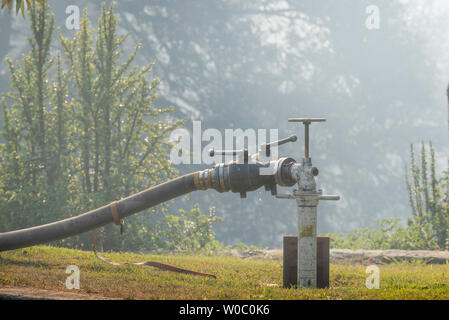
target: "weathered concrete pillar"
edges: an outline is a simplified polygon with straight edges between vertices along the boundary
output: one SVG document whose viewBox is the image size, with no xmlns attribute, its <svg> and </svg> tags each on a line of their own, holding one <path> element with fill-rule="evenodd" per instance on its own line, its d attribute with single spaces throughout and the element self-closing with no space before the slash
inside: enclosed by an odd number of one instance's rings
<svg viewBox="0 0 449 320">
<path fill-rule="evenodd" d="M 317 271 L 317 242 L 316 238 L 317 226 L 317 216 L 318 194 L 305 194 L 296 199 L 298 207 L 298 259 L 297 282 L 298 286 L 305 287 L 316 287 Z"/>
</svg>

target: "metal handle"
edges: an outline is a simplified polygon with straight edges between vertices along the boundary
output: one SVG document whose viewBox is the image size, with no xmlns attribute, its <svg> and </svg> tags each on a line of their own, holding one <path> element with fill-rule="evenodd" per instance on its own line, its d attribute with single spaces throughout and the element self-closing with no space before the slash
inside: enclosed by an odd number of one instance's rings
<svg viewBox="0 0 449 320">
<path fill-rule="evenodd" d="M 305 143 L 304 152 L 305 152 L 304 156 L 305 158 L 309 158 L 309 125 L 313 122 L 323 122 L 327 120 L 323 118 L 289 118 L 288 121 L 291 122 L 301 122 L 304 124 L 305 128 Z"/>
<path fill-rule="evenodd" d="M 236 156 L 239 158 L 237 159 L 240 163 L 243 159 L 244 164 L 248 162 L 248 151 L 247 149 L 237 150 L 218 150 L 210 149 L 209 151 L 209 155 L 210 157 L 214 157 L 216 155 L 231 155 Z"/>
<path fill-rule="evenodd" d="M 288 118 L 288 121 L 291 122 L 303 122 L 305 125 L 305 123 L 318 122 L 324 122 L 327 120 L 324 118 Z"/>
<path fill-rule="evenodd" d="M 218 150 L 210 149 L 209 152 L 210 157 L 212 157 L 216 155 L 236 155 L 244 151 L 245 150 Z"/>
<path fill-rule="evenodd" d="M 280 199 L 295 199 L 295 196 L 291 194 L 278 194 L 274 196 L 277 198 Z"/>
<path fill-rule="evenodd" d="M 270 156 L 271 147 L 278 146 L 285 144 L 289 142 L 293 142 L 297 141 L 297 137 L 296 135 L 292 135 L 292 136 L 272 142 L 268 143 L 265 143 L 261 145 L 260 146 L 259 152 L 264 152 L 266 156 Z"/>
<path fill-rule="evenodd" d="M 320 200 L 340 200 L 340 196 L 336 195 L 322 195 L 317 198 Z"/>
<path fill-rule="evenodd" d="M 262 144 L 262 146 L 268 146 L 270 147 L 275 146 L 279 146 L 285 144 L 289 142 L 293 142 L 297 141 L 297 136 L 295 135 L 293 135 L 287 138 L 281 139 L 277 141 L 271 142 L 266 144 Z"/>
<path fill-rule="evenodd" d="M 318 200 L 340 200 L 340 196 L 336 195 L 320 195 L 319 197 L 318 195 Z M 298 198 L 298 195 L 290 194 L 278 194 L 277 193 L 276 198 L 283 199 L 293 199 Z"/>
</svg>

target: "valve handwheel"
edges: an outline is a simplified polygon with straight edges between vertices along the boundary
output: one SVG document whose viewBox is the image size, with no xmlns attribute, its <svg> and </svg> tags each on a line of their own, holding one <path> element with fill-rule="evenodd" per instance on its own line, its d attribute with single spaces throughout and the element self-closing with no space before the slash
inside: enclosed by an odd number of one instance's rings
<svg viewBox="0 0 449 320">
<path fill-rule="evenodd" d="M 304 143 L 305 148 L 304 150 L 305 154 L 304 156 L 305 158 L 309 158 L 309 125 L 313 122 L 324 122 L 327 120 L 324 118 L 289 118 L 288 121 L 291 122 L 301 122 L 304 124 L 305 128 L 305 145 Z"/>
</svg>

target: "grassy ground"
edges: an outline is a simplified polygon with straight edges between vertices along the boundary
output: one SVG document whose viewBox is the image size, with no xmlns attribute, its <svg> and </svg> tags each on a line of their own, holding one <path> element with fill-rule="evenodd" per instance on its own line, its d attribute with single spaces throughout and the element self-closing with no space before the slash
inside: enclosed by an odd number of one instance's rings
<svg viewBox="0 0 449 320">
<path fill-rule="evenodd" d="M 90 252 L 41 246 L 0 253 L 0 286 L 17 286 L 100 295 L 108 297 L 131 299 L 449 299 L 449 265 L 426 265 L 418 263 L 396 263 L 380 266 L 380 289 L 367 289 L 365 285 L 366 279 L 369 275 L 365 273 L 366 266 L 342 265 L 330 265 L 330 289 L 282 289 L 282 261 L 240 259 L 235 257 L 200 254 L 196 255 L 178 254 L 152 255 L 105 253 L 104 256 L 119 262 L 134 262 L 148 260 L 153 260 L 192 270 L 215 274 L 217 279 L 168 272 L 145 266 L 141 267 L 128 265 L 114 266 L 101 262 Z M 80 290 L 69 290 L 65 288 L 65 281 L 68 276 L 65 272 L 68 265 L 77 265 L 80 270 Z"/>
</svg>

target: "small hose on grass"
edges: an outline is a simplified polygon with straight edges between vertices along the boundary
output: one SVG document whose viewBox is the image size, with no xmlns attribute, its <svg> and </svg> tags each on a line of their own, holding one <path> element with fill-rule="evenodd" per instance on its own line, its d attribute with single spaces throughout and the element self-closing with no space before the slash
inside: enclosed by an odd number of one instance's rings
<svg viewBox="0 0 449 320">
<path fill-rule="evenodd" d="M 129 263 L 127 262 L 122 264 L 126 265 L 149 266 L 151 266 L 162 270 L 180 273 L 195 275 L 195 276 L 210 277 L 216 279 L 216 275 L 205 273 L 184 269 L 170 265 L 154 261 L 142 261 L 144 262 Z M 107 258 L 103 257 L 99 255 L 96 249 L 96 237 L 97 229 L 95 229 L 93 237 L 93 250 L 97 258 L 106 263 L 116 266 L 120 266 L 121 264 Z"/>
</svg>

